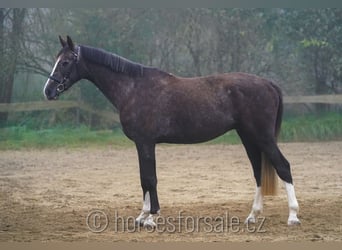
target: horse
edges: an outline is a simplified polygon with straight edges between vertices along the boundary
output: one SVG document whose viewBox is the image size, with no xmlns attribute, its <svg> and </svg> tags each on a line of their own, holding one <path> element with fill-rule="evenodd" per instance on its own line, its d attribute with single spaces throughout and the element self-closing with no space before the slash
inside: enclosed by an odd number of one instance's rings
<svg viewBox="0 0 342 250">
<path fill-rule="evenodd" d="M 51 73 L 46 81 L 43 92 L 47 100 L 55 100 L 75 83 L 82 79 L 86 79 L 94 84 L 117 109 L 124 134 L 135 143 L 139 160 L 140 178 L 143 195 L 141 212 L 136 219 L 136 223 L 142 226 L 156 226 L 155 221 L 160 212 L 160 208 L 157 192 L 157 183 L 155 149 L 157 143 L 190 144 L 208 141 L 221 135 L 234 128 L 240 137 L 251 163 L 256 183 L 256 190 L 251 211 L 244 223 L 255 223 L 263 208 L 263 196 L 275 194 L 277 174 L 284 184 L 288 199 L 289 215 L 287 221 L 288 225 L 299 225 L 300 221 L 297 216 L 299 208 L 295 193 L 289 162 L 283 155 L 277 145 L 277 138 L 281 125 L 283 109 L 281 89 L 271 81 L 251 74 L 237 72 L 233 73 L 217 74 L 201 77 L 183 78 L 153 67 L 143 65 L 99 48 L 75 44 L 68 35 L 66 40 L 59 36 L 62 48 L 57 55 L 57 59 Z"/>
</svg>

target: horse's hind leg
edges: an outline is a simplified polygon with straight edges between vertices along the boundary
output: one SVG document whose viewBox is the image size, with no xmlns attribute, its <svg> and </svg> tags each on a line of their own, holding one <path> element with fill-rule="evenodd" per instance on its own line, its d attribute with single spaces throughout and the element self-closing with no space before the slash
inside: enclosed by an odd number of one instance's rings
<svg viewBox="0 0 342 250">
<path fill-rule="evenodd" d="M 299 208 L 295 193 L 290 169 L 290 165 L 279 149 L 275 141 L 270 139 L 267 143 L 260 144 L 262 150 L 271 162 L 275 169 L 279 177 L 284 181 L 285 187 L 287 194 L 288 199 L 289 211 L 288 225 L 294 225 L 301 224 L 297 216 Z"/>
<path fill-rule="evenodd" d="M 244 133 L 240 131 L 237 131 L 242 141 L 253 168 L 253 171 L 256 182 L 256 192 L 255 194 L 251 212 L 248 216 L 245 221 L 246 224 L 251 223 L 256 223 L 256 219 L 258 215 L 262 212 L 263 206 L 263 196 L 261 190 L 261 152 L 255 144 L 250 141 L 248 136 L 244 135 Z"/>
</svg>

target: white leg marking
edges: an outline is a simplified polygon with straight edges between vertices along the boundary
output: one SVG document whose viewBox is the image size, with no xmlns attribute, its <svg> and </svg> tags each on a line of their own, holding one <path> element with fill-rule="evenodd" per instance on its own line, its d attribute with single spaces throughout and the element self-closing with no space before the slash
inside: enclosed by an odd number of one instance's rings
<svg viewBox="0 0 342 250">
<path fill-rule="evenodd" d="M 154 217 L 157 215 L 149 214 L 148 216 L 144 221 L 143 226 L 146 227 L 150 227 L 154 228 L 156 227 L 156 223 L 154 221 Z"/>
<path fill-rule="evenodd" d="M 151 207 L 150 194 L 148 190 L 145 195 L 145 200 L 144 198 L 143 206 L 142 210 L 146 212 L 150 212 Z"/>
<path fill-rule="evenodd" d="M 135 222 L 136 224 L 141 226 L 144 225 L 145 220 L 149 215 L 149 213 L 147 213 L 143 211 L 142 211 L 138 217 L 136 218 Z"/>
<path fill-rule="evenodd" d="M 261 190 L 261 187 L 257 187 L 252 208 L 252 210 L 248 217 L 246 218 L 245 223 L 245 224 L 252 223 L 256 223 L 256 217 L 262 212 L 263 206 L 263 198 Z"/>
<path fill-rule="evenodd" d="M 150 215 L 150 210 L 151 206 L 150 197 L 149 191 L 147 191 L 144 198 L 142 211 L 141 211 L 140 215 L 136 218 L 136 224 L 143 225 L 145 225 L 145 221 Z M 153 223 L 153 219 L 152 217 L 152 221 Z"/>
<path fill-rule="evenodd" d="M 300 223 L 300 221 L 297 216 L 299 209 L 298 203 L 295 194 L 294 185 L 286 182 L 284 182 L 286 191 L 287 193 L 288 200 L 289 212 L 288 225 L 299 225 Z"/>
</svg>

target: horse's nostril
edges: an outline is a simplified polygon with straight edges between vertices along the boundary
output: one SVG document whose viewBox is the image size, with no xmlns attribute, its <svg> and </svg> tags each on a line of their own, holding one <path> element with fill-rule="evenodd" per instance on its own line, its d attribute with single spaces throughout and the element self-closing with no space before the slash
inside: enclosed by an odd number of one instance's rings
<svg viewBox="0 0 342 250">
<path fill-rule="evenodd" d="M 54 92 L 49 89 L 46 89 L 44 95 L 45 93 L 45 96 L 47 100 L 51 100 L 54 99 L 54 96 L 52 92 Z"/>
<path fill-rule="evenodd" d="M 50 90 L 46 89 L 48 90 L 45 90 L 45 93 L 44 93 L 47 99 L 48 98 L 49 99 L 50 94 Z"/>
</svg>

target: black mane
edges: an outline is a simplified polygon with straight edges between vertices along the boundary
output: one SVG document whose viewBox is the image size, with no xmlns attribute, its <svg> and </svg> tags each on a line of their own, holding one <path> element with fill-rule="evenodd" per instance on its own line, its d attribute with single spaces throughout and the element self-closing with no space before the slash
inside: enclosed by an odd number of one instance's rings
<svg viewBox="0 0 342 250">
<path fill-rule="evenodd" d="M 123 73 L 132 76 L 143 76 L 144 72 L 144 69 L 148 68 L 141 64 L 133 62 L 129 60 L 115 54 L 105 51 L 105 50 L 82 45 L 80 48 L 80 52 L 81 56 L 90 61 L 97 64 L 102 65 L 107 67 L 113 71 L 119 73 Z"/>
</svg>

